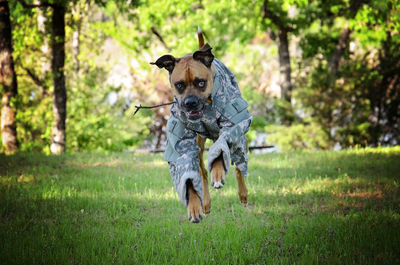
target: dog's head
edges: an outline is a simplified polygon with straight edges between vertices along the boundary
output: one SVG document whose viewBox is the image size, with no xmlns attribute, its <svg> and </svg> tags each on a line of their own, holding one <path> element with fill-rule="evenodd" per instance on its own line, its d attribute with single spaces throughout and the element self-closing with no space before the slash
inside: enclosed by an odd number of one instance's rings
<svg viewBox="0 0 400 265">
<path fill-rule="evenodd" d="M 202 48 L 192 54 L 189 54 L 180 58 L 176 58 L 171 55 L 165 55 L 161 57 L 155 62 L 150 64 L 154 64 L 161 68 L 165 68 L 169 73 L 171 86 L 179 108 L 184 111 L 188 118 L 192 120 L 196 120 L 202 117 L 206 101 L 209 99 L 213 89 L 213 69 L 212 64 L 214 57 L 211 51 L 212 48 L 206 43 Z"/>
</svg>

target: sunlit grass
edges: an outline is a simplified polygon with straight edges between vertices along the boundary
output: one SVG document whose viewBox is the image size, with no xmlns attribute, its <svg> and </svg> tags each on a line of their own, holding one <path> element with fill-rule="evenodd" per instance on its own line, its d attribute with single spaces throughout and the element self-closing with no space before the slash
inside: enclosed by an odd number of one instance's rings
<svg viewBox="0 0 400 265">
<path fill-rule="evenodd" d="M 0 251 L 2 264 L 240 264 L 317 264 L 391 264 L 400 263 L 400 147 L 395 148 L 359 149 L 337 152 L 295 152 L 284 154 L 250 155 L 249 175 L 247 182 L 249 193 L 249 205 L 245 207 L 239 203 L 233 167 L 229 173 L 226 184 L 222 190 L 211 189 L 212 211 L 200 224 L 194 225 L 187 221 L 186 212 L 173 188 L 167 165 L 162 159 L 162 155 L 105 154 L 69 154 L 61 156 L 48 156 L 36 154 L 20 154 L 13 156 L 0 156 L 0 236 L 2 240 Z"/>
</svg>

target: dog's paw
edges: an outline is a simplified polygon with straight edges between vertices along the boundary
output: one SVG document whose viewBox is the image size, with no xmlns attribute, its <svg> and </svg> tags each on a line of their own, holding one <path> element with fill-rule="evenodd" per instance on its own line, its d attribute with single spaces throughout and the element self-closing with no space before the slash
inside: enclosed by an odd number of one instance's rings
<svg viewBox="0 0 400 265">
<path fill-rule="evenodd" d="M 202 219 L 202 208 L 200 199 L 198 195 L 193 191 L 194 192 L 190 192 L 189 196 L 189 200 L 187 208 L 188 214 L 188 218 L 190 222 L 195 223 L 199 223 Z"/>
<path fill-rule="evenodd" d="M 211 212 L 211 199 L 208 194 L 208 197 L 203 195 L 203 213 L 207 215 Z"/>
<path fill-rule="evenodd" d="M 211 171 L 211 175 L 212 179 L 211 186 L 215 188 L 215 189 L 219 189 L 223 187 L 225 183 L 225 171 L 222 159 L 216 159 L 213 164 Z"/>
<path fill-rule="evenodd" d="M 245 206 L 247 206 L 248 202 L 248 196 L 247 192 L 239 192 L 239 198 L 241 203 Z"/>
</svg>

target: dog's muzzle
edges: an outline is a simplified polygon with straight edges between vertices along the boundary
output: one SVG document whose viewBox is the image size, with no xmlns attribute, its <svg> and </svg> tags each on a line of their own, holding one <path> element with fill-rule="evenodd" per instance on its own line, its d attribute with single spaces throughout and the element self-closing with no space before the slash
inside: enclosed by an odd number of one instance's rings
<svg viewBox="0 0 400 265">
<path fill-rule="evenodd" d="M 203 114 L 204 110 L 204 105 L 205 107 L 204 101 L 195 96 L 189 96 L 185 98 L 184 98 L 181 103 L 181 107 L 184 111 L 190 120 L 195 120 L 201 118 Z"/>
</svg>

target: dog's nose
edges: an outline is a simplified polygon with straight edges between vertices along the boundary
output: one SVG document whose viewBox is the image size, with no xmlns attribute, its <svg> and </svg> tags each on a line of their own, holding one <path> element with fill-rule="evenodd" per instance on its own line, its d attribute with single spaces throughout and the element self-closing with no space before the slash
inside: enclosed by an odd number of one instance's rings
<svg viewBox="0 0 400 265">
<path fill-rule="evenodd" d="M 188 96 L 190 97 L 185 98 L 184 102 L 184 106 L 189 109 L 193 109 L 197 107 L 199 103 L 199 101 L 197 97 L 193 96 Z"/>
</svg>

